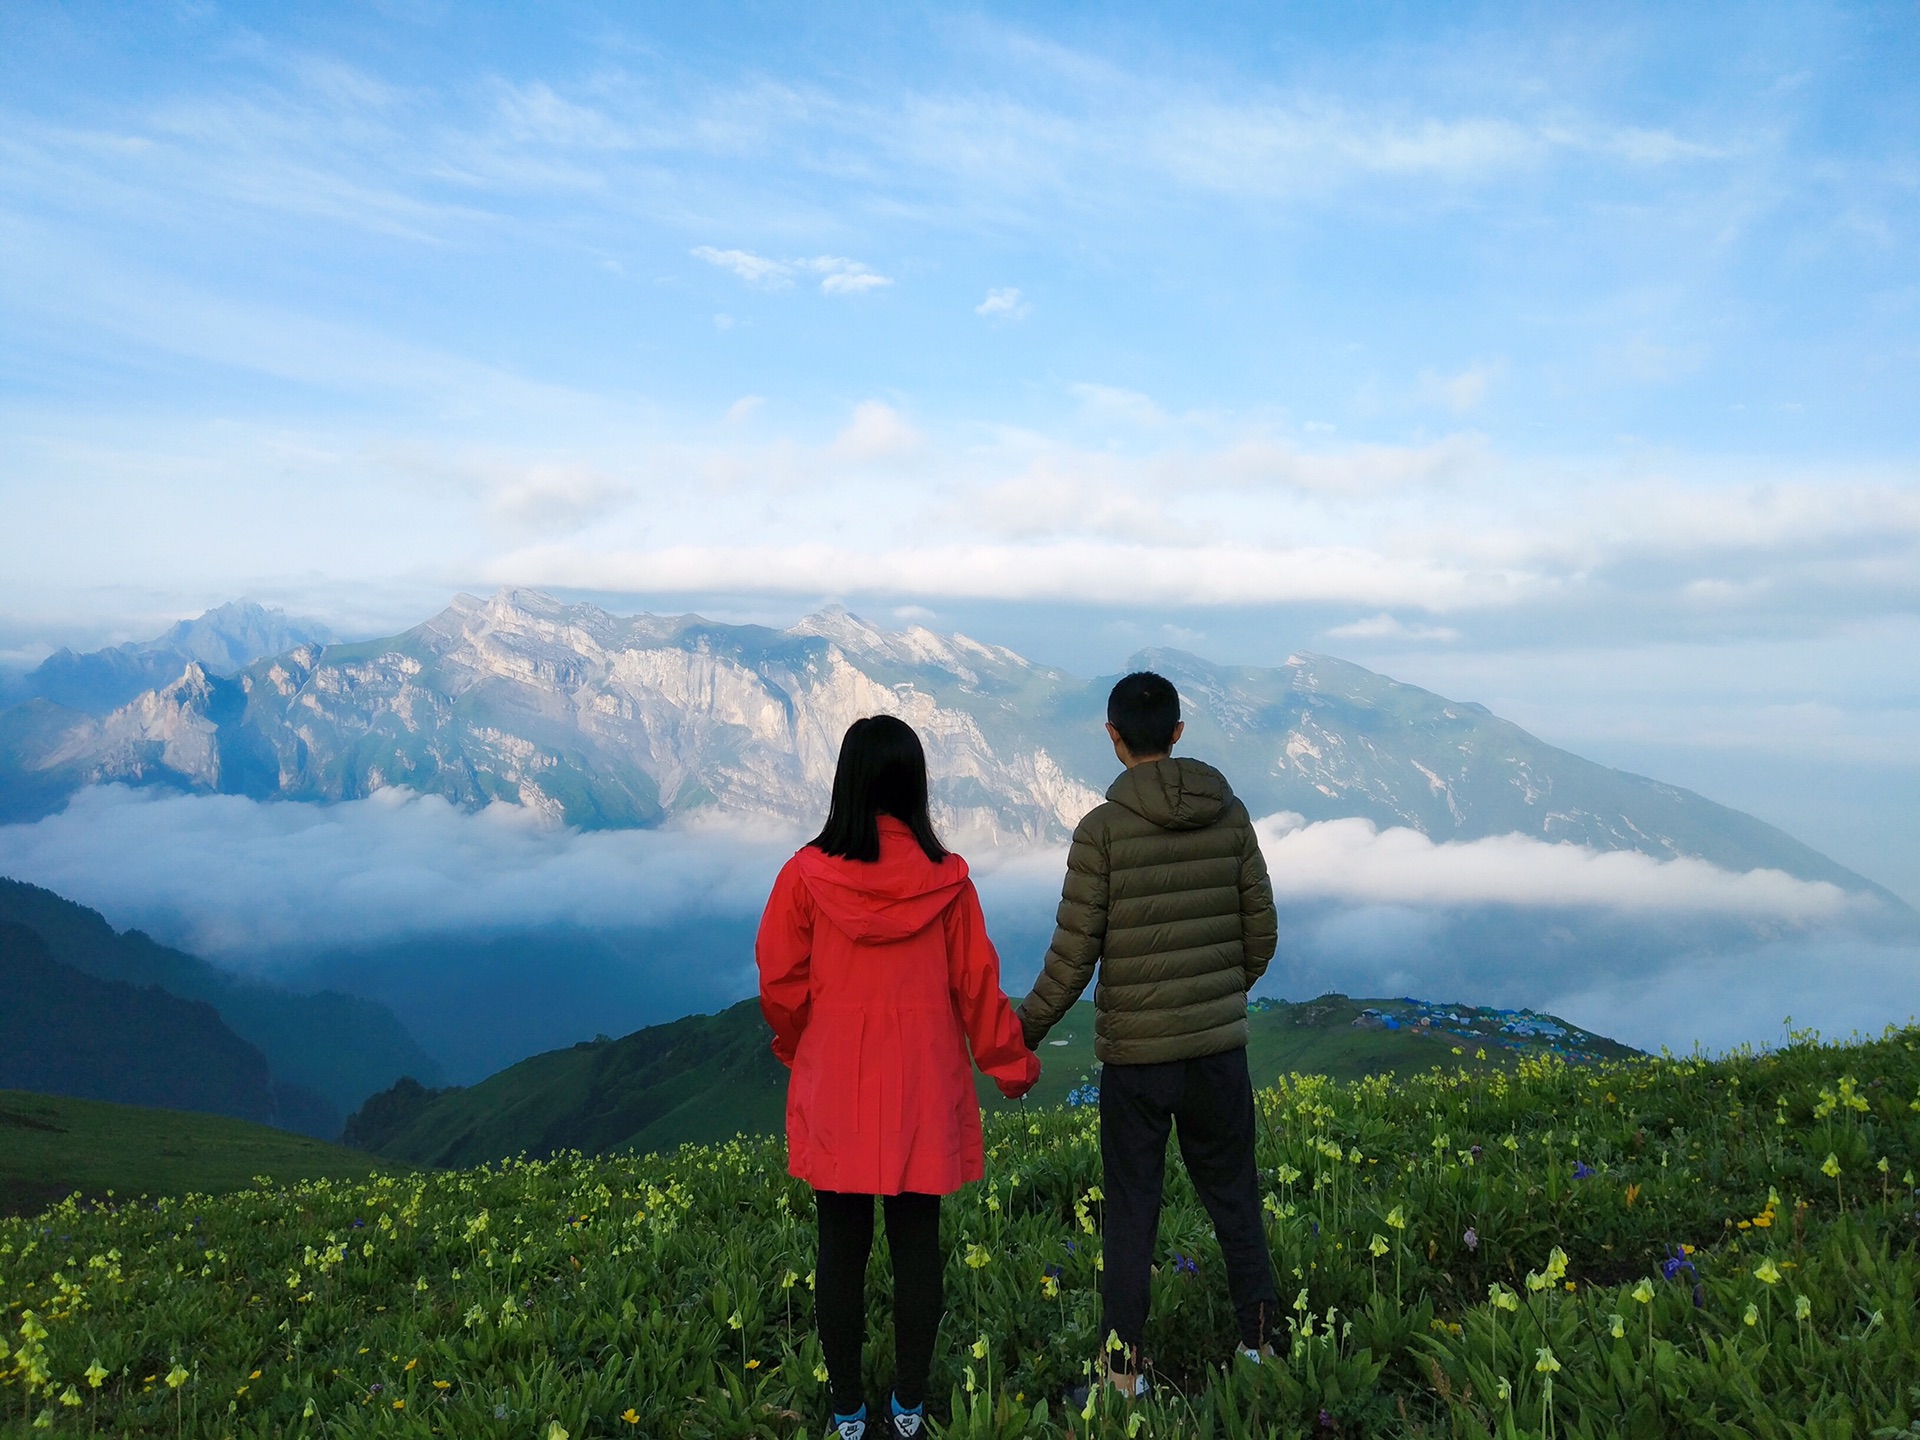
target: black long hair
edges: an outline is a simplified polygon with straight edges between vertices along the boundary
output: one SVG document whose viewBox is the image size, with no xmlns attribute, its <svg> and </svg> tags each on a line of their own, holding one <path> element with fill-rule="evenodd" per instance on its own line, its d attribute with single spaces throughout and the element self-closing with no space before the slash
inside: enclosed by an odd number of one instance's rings
<svg viewBox="0 0 1920 1440">
<path fill-rule="evenodd" d="M 906 825 L 929 860 L 937 864 L 949 854 L 936 837 L 930 818 L 927 769 L 923 747 L 913 728 L 895 716 L 881 715 L 856 720 L 845 733 L 838 758 L 828 818 L 822 831 L 809 844 L 829 855 L 869 863 L 880 859 L 878 816 L 886 813 Z"/>
</svg>

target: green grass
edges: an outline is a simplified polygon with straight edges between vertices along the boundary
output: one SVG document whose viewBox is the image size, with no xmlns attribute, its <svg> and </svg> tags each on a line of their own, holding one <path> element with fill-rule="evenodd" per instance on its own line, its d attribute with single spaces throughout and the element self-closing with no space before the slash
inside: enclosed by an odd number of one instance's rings
<svg viewBox="0 0 1920 1440">
<path fill-rule="evenodd" d="M 0 1215 L 36 1212 L 76 1192 L 95 1198 L 177 1195 L 195 1191 L 216 1194 L 249 1187 L 256 1176 L 267 1175 L 284 1182 L 322 1178 L 365 1179 L 373 1172 L 405 1169 L 359 1152 L 262 1125 L 224 1117 L 0 1090 Z"/>
<path fill-rule="evenodd" d="M 1297 1075 L 1258 1093 L 1258 1162 L 1284 1317 L 1277 1365 L 1225 1367 L 1234 1333 L 1217 1247 L 1178 1164 L 1171 1168 L 1147 1341 L 1158 1390 L 1135 1410 L 1104 1401 L 1086 1416 L 1061 1398 L 1098 1358 L 1099 1163 L 1094 1111 L 1056 1108 L 988 1117 L 988 1180 L 945 1202 L 949 1303 L 935 1366 L 936 1436 L 1157 1437 L 1773 1437 L 1798 1440 L 1909 1434 L 1920 1384 L 1920 1030 L 1841 1047 L 1810 1043 L 1717 1061 L 1652 1059 L 1572 1067 L 1551 1056 L 1345 1083 Z M 653 1155 L 575 1156 L 458 1171 L 273 1185 L 139 1205 L 64 1204 L 35 1219 L 0 1222 L 0 1426 L 45 1422 L 54 1433 L 230 1437 L 783 1437 L 819 1433 L 826 1404 L 806 1278 L 812 1267 L 811 1203 L 772 1139 Z M 871 1333 L 870 1393 L 886 1394 L 889 1326 Z M 872 1312 L 885 1315 L 885 1246 L 870 1277 Z"/>
</svg>

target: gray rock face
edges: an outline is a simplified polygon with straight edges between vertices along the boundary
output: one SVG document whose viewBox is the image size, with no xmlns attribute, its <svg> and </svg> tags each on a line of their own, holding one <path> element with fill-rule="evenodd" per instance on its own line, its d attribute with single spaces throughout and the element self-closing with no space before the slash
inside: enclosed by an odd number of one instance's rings
<svg viewBox="0 0 1920 1440">
<path fill-rule="evenodd" d="M 785 630 L 715 624 L 696 617 L 619 616 L 521 589 L 483 600 L 461 595 L 441 614 L 397 638 L 351 645 L 302 644 L 223 679 L 197 664 L 102 718 L 30 704 L 0 716 L 0 804 L 30 814 L 77 785 L 113 780 L 328 803 L 403 785 L 472 808 L 503 800 L 578 827 L 635 826 L 707 809 L 812 826 L 823 816 L 841 734 L 855 717 L 892 712 L 914 724 L 927 744 L 940 825 L 962 845 L 1060 840 L 1094 804 L 1117 769 L 1100 724 L 1110 680 L 1085 681 L 962 636 L 883 631 L 836 607 Z M 1512 833 L 1661 856 L 1696 855 L 1739 870 L 1767 866 L 1864 890 L 1870 883 L 1760 821 L 1671 786 L 1602 767 L 1546 745 L 1477 705 L 1454 702 L 1332 658 L 1301 654 L 1272 669 L 1221 667 L 1177 651 L 1147 651 L 1133 661 L 1175 680 L 1189 721 L 1183 750 L 1220 764 L 1256 815 L 1291 809 L 1311 820 L 1356 816 L 1450 840 Z"/>
</svg>

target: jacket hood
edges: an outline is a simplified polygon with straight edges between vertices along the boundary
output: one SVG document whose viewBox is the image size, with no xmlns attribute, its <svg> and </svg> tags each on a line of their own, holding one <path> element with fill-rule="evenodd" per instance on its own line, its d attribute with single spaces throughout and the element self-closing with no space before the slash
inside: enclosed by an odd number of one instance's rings
<svg viewBox="0 0 1920 1440">
<path fill-rule="evenodd" d="M 928 859 L 906 826 L 889 816 L 880 816 L 880 859 L 871 863 L 830 856 L 808 845 L 796 854 L 796 864 L 814 902 L 834 925 L 854 940 L 899 941 L 916 934 L 937 922 L 968 880 L 969 870 L 963 858 L 951 854 L 938 865 Z"/>
<path fill-rule="evenodd" d="M 1216 769 L 1192 758 L 1168 758 L 1136 765 L 1117 778 L 1107 792 L 1107 798 L 1163 828 L 1177 831 L 1203 828 L 1217 822 L 1234 798 L 1226 778 Z"/>
</svg>

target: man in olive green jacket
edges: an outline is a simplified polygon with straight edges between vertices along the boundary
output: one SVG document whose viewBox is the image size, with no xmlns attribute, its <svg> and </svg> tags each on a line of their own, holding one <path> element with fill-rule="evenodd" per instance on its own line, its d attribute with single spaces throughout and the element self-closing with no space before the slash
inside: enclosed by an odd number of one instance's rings
<svg viewBox="0 0 1920 1440">
<path fill-rule="evenodd" d="M 1220 1240 L 1245 1356 L 1262 1359 L 1277 1298 L 1261 1218 L 1254 1150 L 1254 1107 L 1246 1057 L 1248 991 L 1264 973 L 1276 948 L 1277 926 L 1269 878 L 1248 813 L 1217 769 L 1169 754 L 1183 732 L 1176 689 L 1160 675 L 1143 672 L 1123 677 L 1109 698 L 1107 731 L 1125 771 L 1075 830 L 1054 938 L 1041 974 L 1018 1010 L 1028 1045 L 1035 1048 L 1098 974 L 1095 1053 L 1101 1062 L 1100 1115 L 1105 1206 L 1102 1334 L 1120 1342 L 1109 1354 L 1109 1380 L 1131 1396 L 1143 1389 L 1139 1352 L 1148 1311 L 1151 1259 L 1157 1233 L 1168 1133 L 1176 1124 L 1182 1157 Z"/>
</svg>

